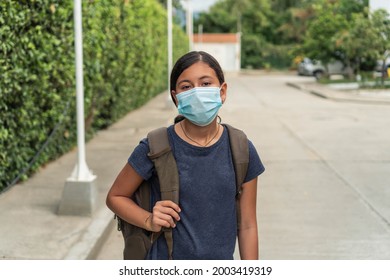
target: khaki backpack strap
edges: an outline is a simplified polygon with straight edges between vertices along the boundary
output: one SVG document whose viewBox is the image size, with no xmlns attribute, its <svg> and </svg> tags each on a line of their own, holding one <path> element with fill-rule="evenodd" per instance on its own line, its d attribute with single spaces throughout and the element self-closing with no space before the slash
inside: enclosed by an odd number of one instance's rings
<svg viewBox="0 0 390 280">
<path fill-rule="evenodd" d="M 233 164 L 235 172 L 236 178 L 236 196 L 237 226 L 240 227 L 240 196 L 242 189 L 242 185 L 244 182 L 246 176 L 249 163 L 249 149 L 248 140 L 246 134 L 241 130 L 235 128 L 228 124 L 224 124 L 228 131 L 231 151 L 232 152 Z"/>
<path fill-rule="evenodd" d="M 149 148 L 150 150 L 148 156 L 153 162 L 156 170 L 160 185 L 161 197 L 162 200 L 170 200 L 179 205 L 179 179 L 176 161 L 173 155 L 169 142 L 167 128 L 163 127 L 152 131 L 148 135 Z M 169 259 L 172 259 L 173 249 L 173 243 L 172 228 L 163 228 L 164 235 L 168 246 Z"/>
</svg>

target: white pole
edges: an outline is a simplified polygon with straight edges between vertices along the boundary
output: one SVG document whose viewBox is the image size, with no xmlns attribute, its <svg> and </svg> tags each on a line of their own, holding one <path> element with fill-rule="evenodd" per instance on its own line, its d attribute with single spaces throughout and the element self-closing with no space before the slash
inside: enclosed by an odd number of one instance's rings
<svg viewBox="0 0 390 280">
<path fill-rule="evenodd" d="M 75 42 L 76 85 L 77 120 L 77 135 L 78 157 L 76 165 L 70 177 L 66 180 L 58 210 L 58 215 L 91 216 L 96 208 L 97 202 L 97 192 L 94 183 L 96 176 L 91 173 L 87 166 L 85 158 L 84 105 L 83 80 L 83 58 L 82 35 L 82 5 L 81 0 L 74 0 L 74 20 Z"/>
<path fill-rule="evenodd" d="M 173 107 L 173 103 L 171 98 L 170 87 L 170 73 L 172 69 L 173 65 L 172 52 L 173 54 L 172 47 L 172 0 L 167 0 L 167 55 L 168 59 L 167 68 L 167 86 L 168 92 L 166 102 L 166 109 L 170 109 Z"/>
<path fill-rule="evenodd" d="M 199 47 L 200 50 L 203 50 L 203 26 L 201 23 L 198 27 Z"/>
<path fill-rule="evenodd" d="M 84 90 L 83 79 L 83 53 L 82 30 L 82 7 L 81 0 L 74 0 L 74 19 L 75 41 L 75 50 L 76 58 L 75 56 L 76 70 L 76 92 L 77 114 L 77 135 L 78 157 L 77 165 L 74 169 L 72 174 L 69 180 L 80 181 L 89 181 L 95 178 L 88 168 L 86 163 L 85 150 L 85 138 L 84 115 L 84 95 L 83 88 Z"/>
<path fill-rule="evenodd" d="M 186 29 L 189 40 L 189 50 L 192 51 L 193 49 L 193 15 L 191 3 L 191 0 L 187 0 L 186 20 Z"/>
<path fill-rule="evenodd" d="M 170 73 L 172 69 L 172 0 L 168 0 L 167 3 L 167 10 L 168 16 L 167 14 L 168 23 L 167 21 L 168 35 L 168 79 L 168 92 L 170 88 Z M 170 97 L 170 92 L 169 95 Z"/>
</svg>

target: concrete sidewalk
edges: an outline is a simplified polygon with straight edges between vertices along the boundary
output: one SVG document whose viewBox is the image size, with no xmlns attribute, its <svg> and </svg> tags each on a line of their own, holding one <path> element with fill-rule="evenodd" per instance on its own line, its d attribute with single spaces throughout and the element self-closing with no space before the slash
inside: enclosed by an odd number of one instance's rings
<svg viewBox="0 0 390 280">
<path fill-rule="evenodd" d="M 92 259 L 105 239 L 107 233 L 114 221 L 112 212 L 105 205 L 105 197 L 115 178 L 126 162 L 131 151 L 146 134 L 151 129 L 160 126 L 165 126 L 172 123 L 176 111 L 173 106 L 169 106 L 168 93 L 162 93 L 141 108 L 132 112 L 106 130 L 99 132 L 86 146 L 87 165 L 97 177 L 96 182 L 98 193 L 98 204 L 97 209 L 92 217 L 58 216 L 57 213 L 66 179 L 69 177 L 76 163 L 77 153 L 76 149 L 44 167 L 27 181 L 15 186 L 0 196 L 0 259 L 47 259 L 51 260 L 66 259 Z"/>
<path fill-rule="evenodd" d="M 77 150 L 72 151 L 44 167 L 26 182 L 19 184 L 0 196 L 0 259 L 95 259 L 97 253 L 114 225 L 113 214 L 106 208 L 104 200 L 108 190 L 117 175 L 127 160 L 130 153 L 147 132 L 156 127 L 170 125 L 177 111 L 173 106 L 167 106 L 171 102 L 166 92 L 161 94 L 139 109 L 129 114 L 108 129 L 100 132 L 87 144 L 87 165 L 97 177 L 96 184 L 99 195 L 98 208 L 92 217 L 58 216 L 57 211 L 66 179 L 70 176 L 76 162 Z M 239 96 L 233 97 L 231 101 L 237 107 L 237 111 L 232 110 L 233 114 L 229 114 L 229 106 L 224 109 L 227 113 L 224 121 L 235 125 L 240 123 L 240 118 L 251 119 L 242 128 L 252 136 L 262 132 L 250 130 L 259 120 L 244 114 L 250 114 L 238 107 L 245 104 Z M 310 82 L 294 79 L 289 85 L 318 95 L 322 94 L 327 98 L 341 98 L 346 101 L 343 93 L 328 89 Z M 232 91 L 240 94 L 247 91 L 248 85 L 243 83 L 239 78 L 232 77 Z M 383 104 L 390 104 L 388 99 L 380 100 L 374 99 L 358 101 L 373 102 Z M 268 112 L 266 117 L 270 118 L 274 114 L 266 106 L 262 109 Z M 280 148 L 273 145 L 264 148 L 274 151 Z M 285 137 L 277 137 L 275 141 L 287 141 Z M 254 97 L 244 95 L 248 100 L 244 102 L 251 102 L 250 98 Z M 255 83 L 254 78 L 243 82 Z M 264 99 L 256 102 L 268 102 Z M 302 152 L 303 156 L 309 152 Z M 311 153 L 308 157 L 315 157 Z M 289 158 L 286 154 L 283 158 Z M 275 96 L 271 98 L 282 98 Z M 237 112 L 243 115 L 238 116 Z"/>
</svg>

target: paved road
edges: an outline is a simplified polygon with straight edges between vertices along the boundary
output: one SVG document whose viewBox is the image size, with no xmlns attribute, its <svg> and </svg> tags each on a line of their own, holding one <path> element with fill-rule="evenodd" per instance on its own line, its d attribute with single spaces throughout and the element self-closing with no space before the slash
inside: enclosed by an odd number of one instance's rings
<svg viewBox="0 0 390 280">
<path fill-rule="evenodd" d="M 266 172 L 260 177 L 258 197 L 258 215 L 260 239 L 260 255 L 262 259 L 390 259 L 390 106 L 377 104 L 361 104 L 350 102 L 338 102 L 318 97 L 286 85 L 286 82 L 304 82 L 306 78 L 284 75 L 261 75 L 228 75 L 228 99 L 220 113 L 223 121 L 242 128 L 246 132 L 257 148 L 266 167 Z M 113 229 L 96 259 L 121 259 L 122 241 L 120 232 Z"/>
</svg>

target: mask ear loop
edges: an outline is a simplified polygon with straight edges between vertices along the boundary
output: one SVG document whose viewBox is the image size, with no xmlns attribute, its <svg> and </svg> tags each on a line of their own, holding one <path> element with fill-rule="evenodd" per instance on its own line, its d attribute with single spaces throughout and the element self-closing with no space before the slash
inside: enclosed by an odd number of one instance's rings
<svg viewBox="0 0 390 280">
<path fill-rule="evenodd" d="M 222 88 L 225 83 L 224 81 L 221 86 L 219 88 L 219 92 L 221 92 Z M 226 102 L 224 101 L 226 100 L 222 100 L 221 98 L 222 103 Z"/>
<path fill-rule="evenodd" d="M 222 120 L 220 116 L 218 114 L 217 116 L 218 120 L 218 124 L 221 124 Z M 219 87 L 220 92 L 222 88 L 224 83 Z"/>
</svg>

